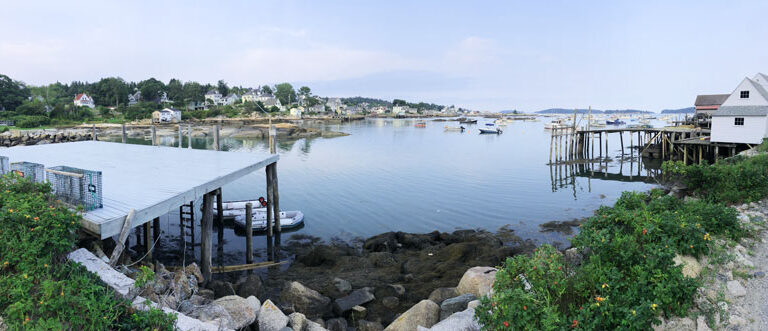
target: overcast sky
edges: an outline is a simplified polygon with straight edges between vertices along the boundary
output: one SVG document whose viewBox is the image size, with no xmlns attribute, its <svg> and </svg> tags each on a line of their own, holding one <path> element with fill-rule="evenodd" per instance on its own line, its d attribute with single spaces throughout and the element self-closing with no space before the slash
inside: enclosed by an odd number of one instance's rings
<svg viewBox="0 0 768 331">
<path fill-rule="evenodd" d="M 171 78 L 213 83 L 222 78 L 231 85 L 253 86 L 283 82 L 309 86 L 321 96 L 367 96 L 387 99 L 400 98 L 487 110 L 515 109 L 529 111 L 552 107 L 612 109 L 636 108 L 655 111 L 692 106 L 696 94 L 731 92 L 743 77 L 768 69 L 768 1 L 527 1 L 523 2 L 439 1 L 225 1 L 0 1 L 0 72 L 30 84 L 94 80 L 116 75 L 132 82 L 153 77 L 167 82 Z"/>
</svg>

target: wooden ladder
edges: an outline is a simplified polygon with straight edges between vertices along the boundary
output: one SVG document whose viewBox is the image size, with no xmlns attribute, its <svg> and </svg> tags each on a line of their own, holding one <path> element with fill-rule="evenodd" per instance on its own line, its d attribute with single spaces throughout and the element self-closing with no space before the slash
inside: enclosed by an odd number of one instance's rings
<svg viewBox="0 0 768 331">
<path fill-rule="evenodd" d="M 181 234 L 185 241 L 187 236 L 191 236 L 191 243 L 194 248 L 194 238 L 195 240 L 194 231 L 194 201 L 190 201 L 189 204 L 185 204 L 179 207 L 179 211 Z M 189 231 L 186 230 L 189 229 Z"/>
</svg>

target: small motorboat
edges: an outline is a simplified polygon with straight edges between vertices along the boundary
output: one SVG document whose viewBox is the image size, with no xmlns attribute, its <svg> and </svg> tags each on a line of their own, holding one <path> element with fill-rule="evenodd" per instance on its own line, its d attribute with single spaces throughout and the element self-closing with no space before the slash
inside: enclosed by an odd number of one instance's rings
<svg viewBox="0 0 768 331">
<path fill-rule="evenodd" d="M 453 127 L 445 126 L 444 129 L 447 132 L 462 132 L 466 129 L 462 126 L 456 127 Z"/>
<path fill-rule="evenodd" d="M 614 120 L 606 120 L 606 124 L 609 125 L 621 125 L 626 123 L 620 119 L 616 119 Z"/>
<path fill-rule="evenodd" d="M 479 128 L 480 134 L 501 134 L 503 131 L 499 128 Z"/>
<path fill-rule="evenodd" d="M 460 120 L 459 123 L 466 124 L 477 124 L 477 120 L 463 119 L 465 120 Z"/>
<path fill-rule="evenodd" d="M 294 228 L 303 225 L 304 216 L 302 212 L 298 211 L 286 211 L 284 212 L 280 212 L 280 228 L 284 230 Z M 266 213 L 254 213 L 252 216 L 252 229 L 258 231 L 266 230 L 267 226 Z M 234 224 L 245 229 L 246 224 L 245 215 L 234 216 Z"/>
<path fill-rule="evenodd" d="M 418 122 L 415 125 L 416 128 L 426 128 L 426 122 L 422 121 Z"/>
</svg>

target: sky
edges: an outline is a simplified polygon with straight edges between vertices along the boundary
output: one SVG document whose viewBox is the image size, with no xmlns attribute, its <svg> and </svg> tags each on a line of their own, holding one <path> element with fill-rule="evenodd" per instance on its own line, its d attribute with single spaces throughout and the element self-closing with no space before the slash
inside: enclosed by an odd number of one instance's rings
<svg viewBox="0 0 768 331">
<path fill-rule="evenodd" d="M 338 97 L 363 96 L 387 99 L 399 98 L 414 102 L 423 101 L 487 111 L 511 110 L 532 111 L 548 108 L 641 109 L 654 111 L 692 106 L 697 94 L 730 93 L 744 77 L 768 71 L 768 1 L 301 1 L 0 1 L 0 73 L 32 85 L 74 81 L 95 81 L 103 77 L 118 76 L 132 82 L 154 77 L 166 82 L 171 79 L 214 83 L 220 79 L 237 86 L 254 86 L 284 82 L 309 86 L 316 95 Z"/>
</svg>

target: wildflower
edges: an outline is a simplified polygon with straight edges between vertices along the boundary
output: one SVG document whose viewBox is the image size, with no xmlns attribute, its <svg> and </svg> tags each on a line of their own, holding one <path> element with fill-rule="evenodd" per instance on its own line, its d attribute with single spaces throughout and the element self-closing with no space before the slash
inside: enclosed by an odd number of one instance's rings
<svg viewBox="0 0 768 331">
<path fill-rule="evenodd" d="M 9 264 L 8 260 L 7 262 L 6 260 L 3 264 L 6 266 Z"/>
<path fill-rule="evenodd" d="M 602 285 L 603 290 L 604 288 L 609 287 L 609 285 L 605 283 L 603 284 Z"/>
<path fill-rule="evenodd" d="M 46 264 L 44 264 L 44 267 L 47 268 L 49 266 Z"/>
<path fill-rule="evenodd" d="M 691 245 L 689 245 L 689 248 L 692 249 L 694 247 Z"/>
<path fill-rule="evenodd" d="M 523 307 L 524 312 L 526 309 L 527 311 L 527 307 L 525 304 Z"/>
<path fill-rule="evenodd" d="M 657 307 L 657 303 L 656 305 L 655 303 L 651 305 L 651 308 L 655 311 L 658 306 Z"/>
<path fill-rule="evenodd" d="M 30 215 L 25 215 L 25 218 L 29 219 L 30 217 Z"/>
<path fill-rule="evenodd" d="M 538 268 L 535 266 L 534 265 L 532 269 L 535 270 Z"/>
<path fill-rule="evenodd" d="M 503 323 L 505 327 L 509 327 L 509 323 L 506 321 L 504 322 Z"/>
<path fill-rule="evenodd" d="M 60 296 L 64 296 L 63 290 L 60 292 Z"/>
<path fill-rule="evenodd" d="M 705 233 L 704 238 L 704 240 L 708 241 L 711 240 L 710 235 L 709 233 Z"/>
<path fill-rule="evenodd" d="M 27 279 L 29 277 L 27 276 L 29 275 L 25 274 L 23 275 L 24 279 Z"/>
<path fill-rule="evenodd" d="M 636 311 L 634 310 L 631 311 L 633 316 L 637 315 L 636 314 Z"/>
<path fill-rule="evenodd" d="M 560 266 L 559 265 L 557 269 L 560 270 L 561 270 L 562 267 Z"/>
<path fill-rule="evenodd" d="M 39 217 L 34 217 L 33 220 L 37 221 L 38 219 L 39 221 Z"/>
<path fill-rule="evenodd" d="M 10 214 L 11 213 L 14 213 L 14 210 L 13 209 L 9 209 Z"/>
<path fill-rule="evenodd" d="M 572 323 L 571 328 L 573 328 L 577 327 L 578 323 L 578 321 L 577 320 L 573 320 Z"/>
<path fill-rule="evenodd" d="M 597 296 L 595 299 L 596 301 L 601 302 L 605 300 L 603 297 Z"/>
<path fill-rule="evenodd" d="M 554 281 L 554 285 L 557 285 L 557 281 Z"/>
<path fill-rule="evenodd" d="M 647 234 L 647 229 L 644 228 L 642 231 L 642 234 L 645 235 Z"/>
</svg>

